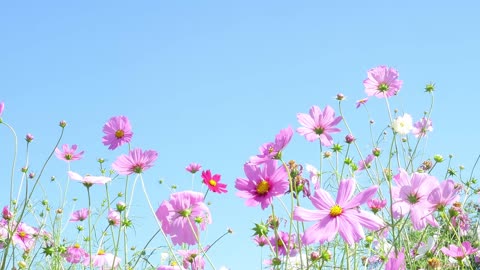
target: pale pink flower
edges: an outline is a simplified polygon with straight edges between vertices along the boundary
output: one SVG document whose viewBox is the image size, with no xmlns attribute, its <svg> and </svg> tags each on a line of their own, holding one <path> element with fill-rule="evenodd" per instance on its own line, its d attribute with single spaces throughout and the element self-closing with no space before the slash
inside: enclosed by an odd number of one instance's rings
<svg viewBox="0 0 480 270">
<path fill-rule="evenodd" d="M 19 246 L 22 250 L 26 251 L 31 250 L 35 243 L 35 235 L 37 234 L 37 230 L 34 228 L 24 223 L 20 223 L 17 228 L 16 232 L 13 235 L 12 240 L 15 245 Z"/>
<path fill-rule="evenodd" d="M 396 95 L 400 89 L 403 83 L 401 80 L 398 80 L 398 72 L 394 68 L 385 66 L 379 66 L 369 70 L 367 74 L 368 77 L 363 82 L 365 89 L 366 94 L 369 96 L 374 96 L 378 98 L 387 98 Z"/>
<path fill-rule="evenodd" d="M 439 185 L 436 178 L 426 173 L 414 173 L 410 176 L 404 169 L 400 169 L 398 174 L 393 177 L 397 186 L 392 187 L 392 195 L 393 201 L 392 208 L 395 219 L 396 218 L 402 217 L 410 213 L 410 218 L 413 224 L 413 227 L 417 230 L 421 230 L 425 228 L 427 223 L 434 227 L 438 226 L 438 224 L 433 216 L 431 209 L 432 209 L 432 205 L 428 200 L 428 196 L 433 189 Z"/>
<path fill-rule="evenodd" d="M 368 207 L 372 210 L 372 212 L 376 213 L 385 207 L 387 202 L 385 199 L 369 199 L 367 203 Z"/>
<path fill-rule="evenodd" d="M 196 163 L 190 163 L 185 169 L 189 172 L 193 174 L 194 174 L 202 169 L 202 166 L 200 164 Z"/>
<path fill-rule="evenodd" d="M 427 134 L 427 132 L 431 132 L 433 131 L 432 122 L 430 119 L 424 117 L 421 119 L 413 125 L 412 133 L 413 133 L 415 137 L 425 137 Z"/>
<path fill-rule="evenodd" d="M 129 143 L 131 141 L 133 134 L 129 120 L 126 116 L 116 116 L 111 118 L 110 118 L 103 128 L 105 135 L 102 139 L 103 145 L 109 145 L 108 149 L 113 150 L 125 143 Z"/>
<path fill-rule="evenodd" d="M 74 244 L 73 246 L 69 246 L 66 251 L 63 255 L 67 262 L 74 264 L 80 263 L 85 261 L 85 259 L 89 256 L 87 252 L 83 249 L 81 248 L 79 244 Z"/>
<path fill-rule="evenodd" d="M 309 173 L 310 180 L 313 185 L 314 185 L 314 189 L 318 189 L 319 188 L 321 183 L 319 182 L 320 176 L 321 173 L 312 165 L 306 163 L 305 168 Z"/>
<path fill-rule="evenodd" d="M 365 159 L 358 162 L 358 169 L 359 171 L 367 169 L 371 167 L 371 164 L 375 157 L 373 154 L 369 154 Z"/>
<path fill-rule="evenodd" d="M 405 256 L 404 251 L 398 251 L 397 255 L 396 253 L 395 255 L 395 251 L 392 250 L 389 255 L 388 258 L 389 258 L 385 266 L 385 270 L 404 270 L 406 269 Z"/>
<path fill-rule="evenodd" d="M 446 206 L 454 203 L 460 199 L 458 194 L 460 190 L 455 187 L 455 183 L 453 180 L 449 179 L 442 182 L 432 190 L 428 197 L 428 201 L 433 206 L 435 210 L 443 210 Z"/>
<path fill-rule="evenodd" d="M 466 241 L 464 242 L 463 242 L 461 246 L 452 245 L 451 243 L 448 248 L 446 247 L 442 247 L 441 250 L 445 255 L 452 257 L 458 260 L 461 260 L 466 257 L 478 251 L 478 249 L 472 247 L 470 242 Z"/>
<path fill-rule="evenodd" d="M 241 178 L 237 178 L 235 184 L 238 191 L 236 194 L 239 197 L 246 199 L 245 204 L 248 206 L 256 206 L 260 204 L 262 209 L 268 208 L 273 201 L 273 197 L 281 196 L 287 192 L 289 188 L 289 182 L 287 173 L 284 166 L 276 167 L 277 163 L 276 160 L 269 160 L 261 166 L 254 165 L 247 163 L 244 166 L 244 172 L 248 179 Z"/>
<path fill-rule="evenodd" d="M 262 236 L 258 235 L 256 235 L 253 237 L 253 241 L 259 246 L 262 247 L 268 244 L 269 242 L 269 241 L 265 236 L 261 235 Z"/>
<path fill-rule="evenodd" d="M 89 217 L 90 212 L 88 208 L 83 208 L 73 212 L 69 220 L 71 222 L 83 221 Z"/>
<path fill-rule="evenodd" d="M 264 144 L 259 148 L 260 154 L 250 158 L 249 162 L 256 165 L 261 164 L 269 160 L 274 159 L 280 159 L 283 149 L 287 146 L 291 139 L 293 135 L 293 129 L 290 127 L 283 129 L 275 136 L 275 142 L 269 142 Z"/>
<path fill-rule="evenodd" d="M 155 150 L 150 150 L 142 151 L 139 147 L 130 151 L 128 155 L 122 155 L 118 157 L 116 161 L 112 164 L 112 168 L 120 175 L 129 175 L 134 173 L 139 174 L 143 173 L 146 170 L 154 166 L 154 163 L 157 158 L 158 154 Z"/>
<path fill-rule="evenodd" d="M 62 151 L 57 148 L 55 150 L 55 154 L 58 159 L 64 160 L 68 162 L 72 161 L 79 160 L 83 157 L 84 151 L 82 151 L 78 153 L 76 153 L 77 149 L 77 145 L 75 144 L 74 143 L 71 147 L 67 144 L 62 145 Z"/>
<path fill-rule="evenodd" d="M 1 102 L 0 103 L 0 118 L 2 115 L 4 110 L 4 106 L 5 106 L 3 101 Z"/>
<path fill-rule="evenodd" d="M 205 264 L 205 262 L 202 254 L 197 250 L 178 250 L 178 254 L 182 255 L 183 261 L 183 267 L 187 269 L 196 270 L 204 270 Z"/>
<path fill-rule="evenodd" d="M 160 222 L 165 233 L 171 236 L 172 243 L 180 245 L 183 244 L 195 245 L 198 241 L 199 237 L 199 230 L 197 226 L 199 224 L 201 230 L 206 230 L 206 225 L 212 223 L 210 212 L 204 201 L 204 196 L 201 192 L 187 191 L 170 194 L 170 200 L 162 202 L 156 212 L 156 216 Z"/>
<path fill-rule="evenodd" d="M 93 255 L 91 259 L 88 255 L 82 263 L 86 266 L 90 266 L 90 260 L 93 266 L 103 270 L 117 268 L 120 263 L 121 259 L 113 254 L 111 253 L 107 253 L 103 250 L 99 250 L 96 255 Z"/>
<path fill-rule="evenodd" d="M 333 133 L 337 133 L 341 131 L 340 129 L 335 127 L 342 119 L 342 116 L 335 117 L 335 112 L 330 106 L 326 106 L 322 113 L 321 109 L 317 106 L 312 106 L 308 114 L 300 113 L 297 114 L 297 118 L 302 127 L 297 128 L 297 132 L 305 137 L 307 140 L 312 142 L 319 139 L 322 145 L 329 147 L 333 144 L 333 139 L 331 135 Z"/>
<path fill-rule="evenodd" d="M 108 214 L 107 219 L 110 225 L 117 226 L 119 226 L 121 222 L 120 212 L 119 214 L 119 212 L 112 209 L 109 209 L 109 210 Z"/>
<path fill-rule="evenodd" d="M 296 207 L 293 214 L 293 219 L 300 221 L 319 221 L 304 232 L 302 239 L 305 244 L 309 244 L 318 242 L 322 243 L 333 240 L 337 233 L 349 244 L 357 242 L 365 236 L 362 226 L 371 230 L 377 230 L 384 226 L 384 222 L 377 216 L 371 213 L 359 209 L 360 205 L 365 203 L 378 191 L 378 186 L 372 186 L 356 195 L 352 198 L 356 185 L 356 181 L 350 178 L 341 181 L 339 187 L 336 201 L 334 201 L 329 193 L 322 189 L 318 189 L 313 196 L 310 197 L 312 203 L 318 210 L 311 210 L 300 207 Z"/>
<path fill-rule="evenodd" d="M 368 98 L 362 98 L 364 99 L 357 100 L 356 103 L 356 107 L 357 109 L 362 105 L 366 104 L 368 100 Z"/>
<path fill-rule="evenodd" d="M 286 256 L 295 256 L 298 252 L 295 245 L 296 240 L 296 236 L 294 235 L 289 235 L 287 232 L 279 231 L 277 236 L 273 236 L 269 239 L 270 243 L 273 248 L 279 255 Z"/>
<path fill-rule="evenodd" d="M 82 182 L 85 186 L 89 187 L 95 184 L 105 184 L 111 181 L 111 179 L 110 177 L 100 176 L 93 176 L 87 175 L 83 177 L 77 173 L 70 171 L 68 171 L 68 174 L 69 178 L 73 180 Z"/>
</svg>

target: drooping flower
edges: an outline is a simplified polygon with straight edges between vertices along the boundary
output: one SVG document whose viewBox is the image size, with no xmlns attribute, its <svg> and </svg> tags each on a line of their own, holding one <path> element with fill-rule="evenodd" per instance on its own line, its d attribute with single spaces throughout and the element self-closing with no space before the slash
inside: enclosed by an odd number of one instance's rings
<svg viewBox="0 0 480 270">
<path fill-rule="evenodd" d="M 406 269 L 405 256 L 403 249 L 402 251 L 398 251 L 397 255 L 396 253 L 395 255 L 395 251 L 391 251 L 388 257 L 390 257 L 389 258 L 385 266 L 385 270 L 404 270 Z"/>
<path fill-rule="evenodd" d="M 342 116 L 335 117 L 335 112 L 330 106 L 326 106 L 322 113 L 321 109 L 317 106 L 312 106 L 308 114 L 300 113 L 297 114 L 297 118 L 302 127 L 297 128 L 297 132 L 305 137 L 307 140 L 312 142 L 319 139 L 322 145 L 329 147 L 333 144 L 333 139 L 331 135 L 333 133 L 337 133 L 341 131 L 340 129 L 335 127 L 342 119 Z"/>
<path fill-rule="evenodd" d="M 433 206 L 435 210 L 443 210 L 446 206 L 454 203 L 460 199 L 458 194 L 460 190 L 455 187 L 455 182 L 450 179 L 443 181 L 437 186 L 432 190 L 428 197 L 429 203 Z"/>
<path fill-rule="evenodd" d="M 205 264 L 205 262 L 203 258 L 203 254 L 199 253 L 199 251 L 197 250 L 178 250 L 178 254 L 183 257 L 183 267 L 187 269 L 196 270 L 204 270 Z"/>
<path fill-rule="evenodd" d="M 357 109 L 362 105 L 366 104 L 368 100 L 368 98 L 362 98 L 364 99 L 357 100 L 356 103 L 356 107 Z"/>
<path fill-rule="evenodd" d="M 372 210 L 373 213 L 376 213 L 385 207 L 387 202 L 385 199 L 369 199 L 367 203 L 368 207 Z"/>
<path fill-rule="evenodd" d="M 372 186 L 361 192 L 352 198 L 356 185 L 356 181 L 350 177 L 350 179 L 341 180 L 338 191 L 336 201 L 334 201 L 328 192 L 322 189 L 318 189 L 310 199 L 317 210 L 311 210 L 300 207 L 296 207 L 293 214 L 293 219 L 300 221 L 319 221 L 304 232 L 302 240 L 305 244 L 309 244 L 318 242 L 322 243 L 333 240 L 338 232 L 347 244 L 352 244 L 365 237 L 362 227 L 372 230 L 380 229 L 385 223 L 378 217 L 371 213 L 359 209 L 360 205 L 365 203 L 378 191 L 378 186 Z"/>
<path fill-rule="evenodd" d="M 88 208 L 83 208 L 73 212 L 69 220 L 71 222 L 75 222 L 82 221 L 88 218 L 90 212 Z"/>
<path fill-rule="evenodd" d="M 77 145 L 75 144 L 72 145 L 70 149 L 70 147 L 68 144 L 64 144 L 62 147 L 62 151 L 57 148 L 55 149 L 55 153 L 56 157 L 62 160 L 64 160 L 68 162 L 72 161 L 79 160 L 83 157 L 84 151 L 78 152 L 80 153 L 75 153 L 77 150 Z"/>
<path fill-rule="evenodd" d="M 360 160 L 358 163 L 358 169 L 359 171 L 364 170 L 370 168 L 372 162 L 375 158 L 375 155 L 371 154 L 369 154 L 364 160 Z"/>
<path fill-rule="evenodd" d="M 269 241 L 265 236 L 261 235 L 256 235 L 253 237 L 253 241 L 259 246 L 262 247 L 268 244 L 269 242 Z"/>
<path fill-rule="evenodd" d="M 263 167 L 246 163 L 244 166 L 244 172 L 248 179 L 240 178 L 236 178 L 235 187 L 239 191 L 235 194 L 239 197 L 246 199 L 245 205 L 249 206 L 256 206 L 260 204 L 263 209 L 267 208 L 272 202 L 274 197 L 283 195 L 289 188 L 288 174 L 287 173 L 284 166 L 276 167 L 277 161 L 275 160 L 269 160 L 263 164 Z"/>
<path fill-rule="evenodd" d="M 89 266 L 91 260 L 92 266 L 97 267 L 103 270 L 104 269 L 113 269 L 117 267 L 120 263 L 121 259 L 113 254 L 111 253 L 107 253 L 103 250 L 101 249 L 96 253 L 98 254 L 93 255 L 91 259 L 90 257 L 85 258 L 84 262 L 82 263 L 86 266 Z"/>
<path fill-rule="evenodd" d="M 73 180 L 82 182 L 86 187 L 89 187 L 95 184 L 105 184 L 111 181 L 111 179 L 110 177 L 100 176 L 95 176 L 87 175 L 83 177 L 77 173 L 70 171 L 68 173 L 69 178 Z"/>
<path fill-rule="evenodd" d="M 436 178 L 426 173 L 414 173 L 410 176 L 404 169 L 400 169 L 398 174 L 393 177 L 397 186 L 392 187 L 392 195 L 393 201 L 392 208 L 395 219 L 396 218 L 402 217 L 410 213 L 409 215 L 415 229 L 420 230 L 424 229 L 427 223 L 434 227 L 439 226 L 432 214 L 432 204 L 428 201 L 428 197 L 433 188 L 439 185 Z"/>
<path fill-rule="evenodd" d="M 165 233 L 171 236 L 172 243 L 177 245 L 186 244 L 193 245 L 197 243 L 199 238 L 198 224 L 201 230 L 206 230 L 206 225 L 212 223 L 210 212 L 206 204 L 204 203 L 203 194 L 199 192 L 189 191 L 183 191 L 181 192 L 173 193 L 168 201 L 163 201 L 157 210 L 156 215 L 162 226 Z"/>
<path fill-rule="evenodd" d="M 277 236 L 273 236 L 269 239 L 270 243 L 273 248 L 279 255 L 286 256 L 295 256 L 298 252 L 298 251 L 295 245 L 296 240 L 296 236 L 294 235 L 289 235 L 287 232 L 279 231 Z"/>
<path fill-rule="evenodd" d="M 413 129 L 412 118 L 410 115 L 405 113 L 403 116 L 400 116 L 395 119 L 392 124 L 392 127 L 395 132 L 401 134 L 401 135 L 405 135 L 407 134 Z"/>
<path fill-rule="evenodd" d="M 121 220 L 120 213 L 110 208 L 108 214 L 107 219 L 110 225 L 115 226 L 119 226 L 121 222 Z"/>
<path fill-rule="evenodd" d="M 210 191 L 217 193 L 227 193 L 227 188 L 226 190 L 227 185 L 220 182 L 221 175 L 217 174 L 213 175 L 213 177 L 209 169 L 205 171 L 203 171 L 201 177 L 202 175 L 203 183 L 208 187 Z"/>
<path fill-rule="evenodd" d="M 12 240 L 15 245 L 19 246 L 22 250 L 26 251 L 31 250 L 35 243 L 35 235 L 38 231 L 36 229 L 22 222 L 22 223 L 18 224 L 17 230 L 16 231 L 13 235 Z"/>
<path fill-rule="evenodd" d="M 102 140 L 103 144 L 109 146 L 108 149 L 113 150 L 122 145 L 131 141 L 133 134 L 129 120 L 126 116 L 114 116 L 109 119 L 107 123 L 103 127 L 103 131 L 105 134 Z"/>
<path fill-rule="evenodd" d="M 118 157 L 116 161 L 112 164 L 112 168 L 120 175 L 129 175 L 135 173 L 140 174 L 153 166 L 156 159 L 157 159 L 158 153 L 153 150 L 146 150 L 144 153 L 141 149 L 137 148 L 130 151 L 128 155 L 122 155 Z"/>
<path fill-rule="evenodd" d="M 260 154 L 250 158 L 249 162 L 256 165 L 261 164 L 269 160 L 274 159 L 280 159 L 283 149 L 287 146 L 291 139 L 293 135 L 293 129 L 290 127 L 283 129 L 275 136 L 275 142 L 269 142 L 264 144 L 259 148 Z"/>
<path fill-rule="evenodd" d="M 427 132 L 432 132 L 433 130 L 432 124 L 432 120 L 424 117 L 421 119 L 413 125 L 412 133 L 413 133 L 415 137 L 425 137 L 427 134 Z"/>
<path fill-rule="evenodd" d="M 478 251 L 478 249 L 472 247 L 470 242 L 466 241 L 464 242 L 463 242 L 461 246 L 457 246 L 452 244 L 447 248 L 448 247 L 442 247 L 441 250 L 445 255 L 452 257 L 458 260 L 461 260 L 466 257 Z"/>
<path fill-rule="evenodd" d="M 88 254 L 85 250 L 81 248 L 79 244 L 74 244 L 74 245 L 67 247 L 66 251 L 63 255 L 66 261 L 73 264 L 82 263 L 84 262 L 87 257 L 88 259 Z"/>
<path fill-rule="evenodd" d="M 396 95 L 400 89 L 403 83 L 402 81 L 398 79 L 398 71 L 391 67 L 383 66 L 379 66 L 369 70 L 367 74 L 367 78 L 363 82 L 365 89 L 365 93 L 369 96 L 374 96 L 378 98 L 387 98 Z"/>
<path fill-rule="evenodd" d="M 193 174 L 194 174 L 202 169 L 202 166 L 200 164 L 196 163 L 190 163 L 185 169 L 189 172 Z"/>
</svg>

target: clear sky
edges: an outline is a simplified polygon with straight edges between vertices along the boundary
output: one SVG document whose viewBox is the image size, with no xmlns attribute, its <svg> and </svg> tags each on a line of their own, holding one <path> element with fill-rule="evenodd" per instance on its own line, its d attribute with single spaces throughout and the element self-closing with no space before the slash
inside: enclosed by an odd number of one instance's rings
<svg viewBox="0 0 480 270">
<path fill-rule="evenodd" d="M 471 169 L 480 149 L 478 142 L 478 79 L 480 57 L 479 6 L 475 1 L 354 1 L 245 1 L 5 1 L 0 4 L 0 97 L 6 104 L 3 119 L 15 127 L 20 138 L 30 132 L 36 137 L 31 147 L 31 169 L 37 172 L 59 134 L 58 122 L 64 118 L 68 123 L 62 143 L 77 144 L 86 152 L 84 160 L 70 164 L 73 170 L 83 174 L 96 172 L 96 158 L 105 157 L 108 165 L 128 149 L 124 147 L 113 152 L 101 145 L 102 126 L 113 115 L 129 116 L 134 132 L 132 146 L 160 152 L 155 167 L 144 174 L 154 206 L 169 196 L 168 185 L 176 184 L 180 190 L 191 186 L 191 177 L 183 168 L 190 162 L 202 163 L 203 168 L 222 175 L 222 181 L 228 184 L 229 193 L 225 195 L 209 194 L 214 223 L 209 228 L 207 238 L 210 242 L 229 227 L 235 231 L 211 250 L 215 265 L 224 265 L 232 269 L 259 269 L 260 253 L 250 240 L 252 223 L 268 217 L 268 213 L 244 206 L 244 201 L 235 196 L 234 182 L 237 177 L 244 177 L 243 164 L 265 142 L 271 141 L 279 130 L 288 126 L 297 127 L 296 113 L 307 112 L 311 105 L 336 107 L 335 95 L 341 91 L 347 98 L 343 107 L 351 123 L 368 123 L 365 112 L 355 110 L 355 101 L 365 96 L 362 83 L 368 69 L 380 65 L 389 65 L 398 69 L 404 84 L 399 96 L 392 99 L 396 107 L 418 119 L 429 104 L 423 89 L 426 83 L 436 82 L 435 102 L 433 116 L 434 131 L 429 137 L 425 154 L 455 154 L 455 163 Z M 296 134 L 283 157 L 318 165 L 318 147 Z M 153 219 L 146 210 L 141 188 L 137 186 L 133 213 L 141 219 L 132 235 L 141 239 L 156 227 Z M 0 172 L 4 182 L 8 174 L 12 138 L 5 128 L 0 133 Z M 55 158 L 46 169 L 44 187 L 54 195 L 57 187 L 49 181 L 51 174 L 65 180 L 67 165 Z M 369 107 L 374 119 L 384 117 L 383 102 L 372 98 Z M 86 197 L 83 188 L 78 185 L 70 196 Z M 343 142 L 345 131 L 334 140 Z M 357 137 L 369 134 L 359 128 Z M 163 240 L 157 237 L 154 245 L 161 246 Z M 369 151 L 367 140 L 362 150 Z M 25 158 L 20 154 L 20 167 Z M 23 140 L 18 149 L 24 150 Z M 166 184 L 158 185 L 161 178 Z"/>
</svg>

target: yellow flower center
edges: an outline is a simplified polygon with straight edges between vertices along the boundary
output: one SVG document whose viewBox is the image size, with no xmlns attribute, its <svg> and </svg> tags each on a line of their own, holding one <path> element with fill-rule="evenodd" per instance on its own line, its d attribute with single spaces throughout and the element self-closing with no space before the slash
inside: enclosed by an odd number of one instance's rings
<svg viewBox="0 0 480 270">
<path fill-rule="evenodd" d="M 284 245 L 283 241 L 281 240 L 283 239 L 278 239 L 277 242 L 277 246 L 279 247 L 283 247 Z"/>
<path fill-rule="evenodd" d="M 217 183 L 214 179 L 210 179 L 209 182 L 210 185 L 214 187 L 218 184 Z"/>
<path fill-rule="evenodd" d="M 17 234 L 22 238 L 26 237 L 27 234 L 25 234 L 27 233 L 22 231 Z"/>
<path fill-rule="evenodd" d="M 266 194 L 269 190 L 270 186 L 268 182 L 265 180 L 263 180 L 259 182 L 256 188 L 257 193 L 261 195 L 262 195 Z"/>
<path fill-rule="evenodd" d="M 274 151 L 274 147 L 272 146 L 271 145 L 268 149 L 268 153 L 272 153 Z"/>
<path fill-rule="evenodd" d="M 104 255 L 105 253 L 106 252 L 102 249 L 100 249 L 97 254 L 98 255 Z"/>
<path fill-rule="evenodd" d="M 115 133 L 115 137 L 118 139 L 120 139 L 124 137 L 124 131 L 122 130 L 117 130 Z"/>
<path fill-rule="evenodd" d="M 330 210 L 330 216 L 332 217 L 336 217 L 342 214 L 343 213 L 343 209 L 338 205 L 334 205 Z"/>
<path fill-rule="evenodd" d="M 80 245 L 77 243 L 75 243 L 74 246 L 74 248 L 78 249 L 79 247 L 80 249 Z"/>
</svg>

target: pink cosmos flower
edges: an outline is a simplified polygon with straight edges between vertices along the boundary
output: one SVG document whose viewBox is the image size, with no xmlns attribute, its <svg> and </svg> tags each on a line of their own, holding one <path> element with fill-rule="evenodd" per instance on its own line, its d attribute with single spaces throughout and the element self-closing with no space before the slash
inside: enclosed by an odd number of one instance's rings
<svg viewBox="0 0 480 270">
<path fill-rule="evenodd" d="M 75 222 L 82 221 L 88 218 L 90 213 L 89 209 L 87 208 L 83 208 L 73 212 L 69 220 L 71 222 Z"/>
<path fill-rule="evenodd" d="M 296 207 L 293 214 L 293 219 L 300 221 L 319 221 L 304 232 L 302 240 L 306 245 L 317 242 L 323 243 L 326 241 L 332 241 L 338 232 L 348 245 L 357 242 L 365 236 L 362 226 L 372 230 L 377 230 L 384 226 L 384 222 L 377 216 L 371 213 L 359 209 L 360 205 L 366 203 L 376 192 L 379 186 L 373 186 L 361 192 L 352 198 L 356 185 L 356 181 L 350 178 L 341 181 L 339 187 L 336 201 L 334 201 L 328 192 L 322 189 L 316 190 L 314 196 L 310 197 L 312 204 L 319 210 L 309 210 L 302 207 Z"/>
<path fill-rule="evenodd" d="M 388 261 L 385 266 L 385 270 L 406 270 L 405 255 L 403 250 L 395 254 L 395 250 L 390 252 Z"/>
<path fill-rule="evenodd" d="M 284 166 L 277 167 L 277 160 L 269 160 L 264 163 L 263 167 L 255 165 L 249 164 L 248 163 L 244 165 L 244 171 L 248 179 L 240 178 L 236 178 L 235 186 L 239 191 L 235 194 L 239 197 L 246 199 L 245 205 L 250 206 L 256 206 L 260 204 L 263 209 L 267 208 L 272 202 L 274 197 L 283 195 L 289 188 L 289 182 L 287 173 Z"/>
<path fill-rule="evenodd" d="M 362 98 L 364 99 L 357 100 L 356 103 L 356 107 L 357 109 L 362 105 L 366 104 L 368 100 L 368 98 Z"/>
<path fill-rule="evenodd" d="M 262 247 L 268 244 L 269 242 L 269 238 L 268 240 L 265 236 L 261 235 L 262 236 L 258 235 L 256 235 L 253 237 L 253 241 L 259 246 Z"/>
<path fill-rule="evenodd" d="M 430 119 L 424 117 L 421 119 L 413 125 L 412 133 L 413 133 L 415 137 L 425 137 L 427 134 L 427 132 L 431 132 L 433 131 L 432 122 Z"/>
<path fill-rule="evenodd" d="M 123 116 L 116 116 L 111 118 L 110 118 L 103 128 L 105 135 L 102 139 L 103 145 L 109 145 L 108 149 L 113 150 L 122 145 L 131 141 L 133 134 L 130 123 L 127 117 Z"/>
<path fill-rule="evenodd" d="M 478 249 L 472 247 L 470 242 L 466 241 L 462 243 L 462 246 L 451 245 L 450 244 L 448 248 L 446 247 L 442 247 L 441 250 L 445 255 L 452 257 L 458 260 L 461 260 L 466 257 L 478 251 Z"/>
<path fill-rule="evenodd" d="M 401 80 L 398 80 L 398 72 L 393 68 L 385 66 L 379 66 L 369 70 L 367 74 L 368 77 L 363 82 L 365 89 L 366 94 L 369 96 L 374 96 L 378 98 L 387 98 L 396 95 L 400 89 L 403 83 Z"/>
<path fill-rule="evenodd" d="M 287 146 L 291 139 L 293 135 L 293 128 L 289 127 L 281 130 L 275 137 L 275 142 L 271 142 L 263 144 L 259 149 L 260 153 L 259 155 L 250 158 L 249 162 L 256 165 L 261 164 L 269 160 L 274 159 L 280 159 L 283 149 Z"/>
<path fill-rule="evenodd" d="M 111 179 L 110 177 L 98 176 L 93 176 L 87 175 L 84 177 L 83 177 L 77 173 L 70 171 L 68 173 L 69 178 L 73 180 L 82 182 L 85 186 L 89 187 L 95 184 L 105 184 L 111 181 Z"/>
<path fill-rule="evenodd" d="M 359 171 L 364 170 L 370 168 L 372 162 L 375 158 L 376 157 L 372 154 L 369 154 L 365 159 L 358 162 L 358 169 Z"/>
<path fill-rule="evenodd" d="M 277 251 L 279 255 L 286 256 L 286 255 L 291 256 L 295 256 L 298 252 L 295 245 L 296 240 L 296 236 L 294 235 L 290 235 L 287 233 L 282 231 L 278 231 L 278 236 L 272 236 L 269 240 L 273 248 L 273 249 Z"/>
<path fill-rule="evenodd" d="M 74 264 L 80 263 L 85 261 L 85 259 L 89 256 L 87 252 L 83 249 L 81 248 L 79 244 L 74 244 L 73 246 L 69 246 L 66 251 L 63 255 L 67 262 Z"/>
<path fill-rule="evenodd" d="M 185 169 L 189 172 L 193 174 L 194 174 L 202 169 L 202 166 L 200 164 L 194 163 L 192 163 L 188 165 Z"/>
<path fill-rule="evenodd" d="M 227 185 L 220 182 L 221 175 L 217 174 L 213 175 L 213 177 L 210 171 L 211 170 L 207 170 L 202 172 L 202 175 L 203 183 L 208 186 L 209 190 L 216 193 L 227 193 L 227 188 L 226 190 Z"/>
<path fill-rule="evenodd" d="M 184 270 L 186 269 L 180 266 L 173 266 L 163 265 L 165 266 L 160 266 L 156 269 L 159 270 Z"/>
<path fill-rule="evenodd" d="M 55 154 L 58 159 L 64 160 L 68 162 L 76 160 L 80 160 L 83 157 L 84 151 L 78 152 L 80 153 L 75 153 L 77 150 L 77 145 L 75 144 L 71 146 L 71 149 L 68 144 L 64 144 L 62 147 L 62 151 L 60 151 L 57 147 L 55 150 Z"/>
<path fill-rule="evenodd" d="M 101 269 L 113 269 L 117 267 L 120 263 L 121 259 L 117 257 L 113 254 L 111 253 L 107 253 L 103 250 L 102 249 L 97 252 L 97 254 L 92 256 L 92 258 L 88 257 L 83 261 L 84 266 L 89 266 L 91 260 L 92 266 L 97 267 Z"/>
<path fill-rule="evenodd" d="M 434 227 L 439 226 L 434 217 L 431 210 L 433 206 L 428 200 L 428 197 L 433 188 L 439 186 L 438 181 L 435 177 L 431 176 L 426 173 L 413 173 L 410 177 L 404 169 L 400 169 L 398 174 L 394 176 L 394 180 L 397 186 L 392 187 L 392 194 L 393 202 L 392 206 L 393 214 L 395 218 L 403 217 L 409 213 L 413 226 L 417 230 L 421 230 L 426 227 L 427 223 Z"/>
<path fill-rule="evenodd" d="M 186 244 L 193 245 L 197 243 L 199 238 L 199 231 L 197 225 L 199 223 L 201 231 L 206 229 L 206 225 L 212 223 L 210 212 L 206 204 L 204 203 L 203 194 L 199 192 L 189 191 L 183 191 L 171 194 L 169 201 L 163 201 L 157 210 L 156 215 L 162 226 L 165 233 L 171 236 L 172 243 L 180 245 L 184 243 Z"/>
<path fill-rule="evenodd" d="M 12 240 L 15 245 L 19 246 L 22 250 L 26 251 L 31 250 L 35 243 L 35 235 L 37 234 L 37 230 L 34 228 L 24 223 L 20 223 L 17 228 L 16 232 L 13 235 Z"/>
<path fill-rule="evenodd" d="M 130 151 L 128 155 L 122 155 L 112 164 L 112 168 L 120 175 L 129 175 L 135 173 L 140 174 L 153 166 L 156 159 L 157 159 L 158 153 L 153 150 L 146 150 L 144 153 L 141 149 L 137 148 Z"/>
<path fill-rule="evenodd" d="M 427 199 L 428 199 L 429 203 L 433 206 L 435 210 L 443 210 L 446 206 L 454 203 L 460 199 L 458 194 L 460 190 L 455 187 L 455 181 L 449 179 L 442 182 L 432 190 Z"/>
<path fill-rule="evenodd" d="M 300 113 L 297 114 L 297 118 L 302 127 L 297 128 L 297 132 L 305 137 L 308 141 L 312 142 L 319 138 L 323 146 L 330 147 L 333 143 L 333 139 L 331 135 L 333 133 L 337 133 L 341 131 L 340 129 L 335 127 L 342 119 L 342 116 L 335 117 L 335 112 L 330 106 L 326 106 L 323 113 L 318 106 L 312 106 L 308 114 Z"/>
<path fill-rule="evenodd" d="M 373 213 L 376 213 L 385 207 L 387 202 L 385 199 L 369 199 L 367 203 L 368 207 L 372 210 Z"/>
<path fill-rule="evenodd" d="M 3 210 L 2 211 L 2 215 L 3 219 L 8 220 L 12 219 L 13 217 L 13 213 L 10 211 L 8 206 L 4 206 Z"/>
<path fill-rule="evenodd" d="M 0 118 L 2 116 L 4 109 L 4 102 L 2 102 L 4 101 L 0 102 Z"/>
<path fill-rule="evenodd" d="M 120 213 L 110 208 L 108 214 L 107 219 L 110 225 L 117 226 L 119 226 L 121 222 L 121 220 Z"/>
<path fill-rule="evenodd" d="M 196 270 L 203 270 L 205 266 L 205 262 L 203 258 L 203 255 L 196 250 L 178 250 L 179 255 L 181 255 L 183 259 L 183 267 L 187 269 Z"/>
</svg>

